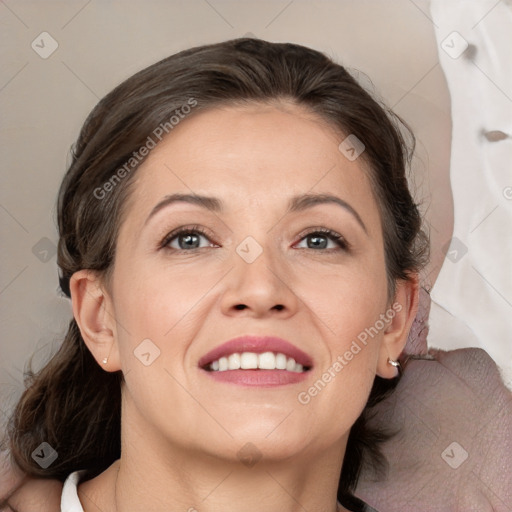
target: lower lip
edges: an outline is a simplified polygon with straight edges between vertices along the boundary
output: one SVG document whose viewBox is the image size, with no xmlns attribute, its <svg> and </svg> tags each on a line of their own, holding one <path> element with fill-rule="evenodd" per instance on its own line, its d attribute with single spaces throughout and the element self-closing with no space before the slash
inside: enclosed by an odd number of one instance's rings
<svg viewBox="0 0 512 512">
<path fill-rule="evenodd" d="M 246 386 L 272 387 L 302 382 L 307 378 L 310 371 L 302 372 L 292 372 L 284 370 L 256 370 L 238 370 L 212 371 L 202 370 L 211 378 L 220 382 L 224 382 Z"/>
</svg>

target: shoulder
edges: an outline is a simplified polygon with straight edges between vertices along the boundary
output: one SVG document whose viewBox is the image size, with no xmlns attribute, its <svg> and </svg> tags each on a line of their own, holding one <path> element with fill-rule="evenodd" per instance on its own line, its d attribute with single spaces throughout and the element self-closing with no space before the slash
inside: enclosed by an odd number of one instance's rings
<svg viewBox="0 0 512 512">
<path fill-rule="evenodd" d="M 66 479 L 64 485 L 60 480 L 52 479 L 32 478 L 26 477 L 19 481 L 13 490 L 0 500 L 0 510 L 14 510 L 18 512 L 84 512 L 78 496 L 77 488 L 84 471 L 72 472 Z"/>
<path fill-rule="evenodd" d="M 57 480 L 27 478 L 8 499 L 7 502 L 10 509 L 22 512 L 59 512 L 63 483 Z"/>
<path fill-rule="evenodd" d="M 9 451 L 5 450 L 0 450 L 0 510 L 15 510 L 19 512 L 56 512 L 60 511 L 60 502 L 63 486 L 62 482 L 56 479 L 47 479 L 31 477 L 27 476 L 11 459 Z"/>
</svg>

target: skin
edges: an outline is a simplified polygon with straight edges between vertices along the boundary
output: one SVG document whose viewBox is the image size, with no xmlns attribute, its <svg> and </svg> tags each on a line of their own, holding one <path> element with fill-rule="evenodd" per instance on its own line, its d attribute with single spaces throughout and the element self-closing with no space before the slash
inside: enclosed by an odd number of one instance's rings
<svg viewBox="0 0 512 512">
<path fill-rule="evenodd" d="M 365 406 L 375 374 L 385 378 L 394 378 L 397 370 L 387 363 L 388 356 L 395 360 L 402 350 L 418 307 L 418 276 L 397 283 L 396 297 L 388 298 L 381 220 L 362 157 L 351 162 L 337 149 L 344 136 L 303 108 L 284 103 L 276 105 L 232 106 L 196 113 L 175 127 L 170 135 L 157 146 L 137 172 L 134 194 L 130 197 L 120 229 L 114 267 L 108 282 L 87 269 L 75 273 L 71 281 L 73 312 L 89 350 L 105 371 L 122 370 L 126 378 L 122 391 L 122 457 L 95 479 L 79 484 L 79 497 L 85 511 L 146 510 L 171 510 L 337 511 L 336 492 L 349 430 Z M 305 382 L 271 388 L 250 388 L 214 381 L 198 369 L 198 359 L 214 347 L 241 334 L 277 335 L 290 341 L 312 357 L 314 364 Z M 372 326 L 395 303 L 402 308 L 307 405 L 298 402 L 297 393 L 307 390 L 346 351 L 361 332 Z M 350 204 L 364 222 L 364 229 L 349 211 L 334 204 L 320 204 L 301 212 L 285 213 L 291 196 L 306 193 L 335 195 Z M 167 195 L 175 193 L 191 193 L 218 197 L 224 204 L 224 212 L 214 213 L 195 205 L 180 203 L 163 208 L 148 220 L 151 210 Z M 158 244 L 175 228 L 198 224 L 208 231 L 207 237 L 197 234 L 201 249 L 190 250 L 175 237 L 165 249 Z M 351 246 L 347 252 L 323 234 L 327 248 L 307 247 L 317 228 L 329 228 L 341 234 Z M 148 367 L 134 357 L 134 349 L 148 337 L 161 353 Z M 250 264 L 240 257 L 235 248 L 249 235 L 261 245 L 262 253 Z M 238 451 L 249 441 L 262 459 L 250 467 L 239 460 Z"/>
<path fill-rule="evenodd" d="M 25 474 L 10 462 L 7 451 L 0 451 L 0 511 L 10 512 L 13 510 L 21 512 L 29 511 L 34 512 L 49 512 L 60 511 L 60 498 L 62 491 L 62 484 L 59 480 L 37 479 L 27 477 Z M 7 508 L 3 500 L 7 500 L 11 508 Z"/>
</svg>

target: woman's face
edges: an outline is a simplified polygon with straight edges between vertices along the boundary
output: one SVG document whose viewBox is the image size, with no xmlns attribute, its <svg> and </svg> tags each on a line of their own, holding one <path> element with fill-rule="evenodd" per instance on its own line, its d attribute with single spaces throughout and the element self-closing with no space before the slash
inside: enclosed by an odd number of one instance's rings
<svg viewBox="0 0 512 512">
<path fill-rule="evenodd" d="M 272 106 L 258 105 L 219 108 L 197 113 L 176 126 L 139 168 L 121 227 L 107 305 L 112 316 L 115 341 L 113 355 L 125 375 L 123 414 L 140 438 L 163 438 L 172 446 L 232 459 L 242 457 L 241 447 L 268 458 L 317 452 L 342 441 L 364 407 L 382 357 L 384 332 L 382 317 L 390 318 L 381 223 L 377 206 L 361 157 L 351 161 L 338 148 L 344 138 L 311 114 L 293 105 Z M 279 385 L 253 385 L 256 372 L 276 375 L 276 370 L 242 370 L 250 382 L 230 382 L 199 366 L 204 355 L 230 339 L 244 335 L 281 337 L 308 355 L 313 367 L 304 373 L 280 370 L 285 382 Z M 165 202 L 173 194 L 214 197 L 220 207 L 215 210 L 187 201 Z M 304 201 L 302 196 L 322 194 L 337 197 L 341 203 Z M 328 235 L 317 230 L 331 230 L 342 236 L 341 245 Z M 169 239 L 169 233 L 185 226 L 189 232 Z"/>
</svg>

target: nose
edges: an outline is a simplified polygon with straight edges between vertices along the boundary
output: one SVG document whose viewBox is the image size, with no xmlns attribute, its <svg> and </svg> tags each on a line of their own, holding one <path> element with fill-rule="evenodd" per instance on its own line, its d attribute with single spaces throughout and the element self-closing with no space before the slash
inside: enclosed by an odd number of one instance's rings
<svg viewBox="0 0 512 512">
<path fill-rule="evenodd" d="M 270 317 L 276 315 L 280 318 L 285 318 L 295 314 L 299 303 L 299 299 L 293 290 L 293 285 L 291 274 L 273 250 L 260 246 L 262 251 L 252 262 L 250 258 L 245 258 L 242 252 L 234 252 L 232 260 L 234 267 L 228 274 L 224 283 L 225 289 L 221 302 L 222 312 L 227 315 L 249 316 L 257 318 Z"/>
</svg>

